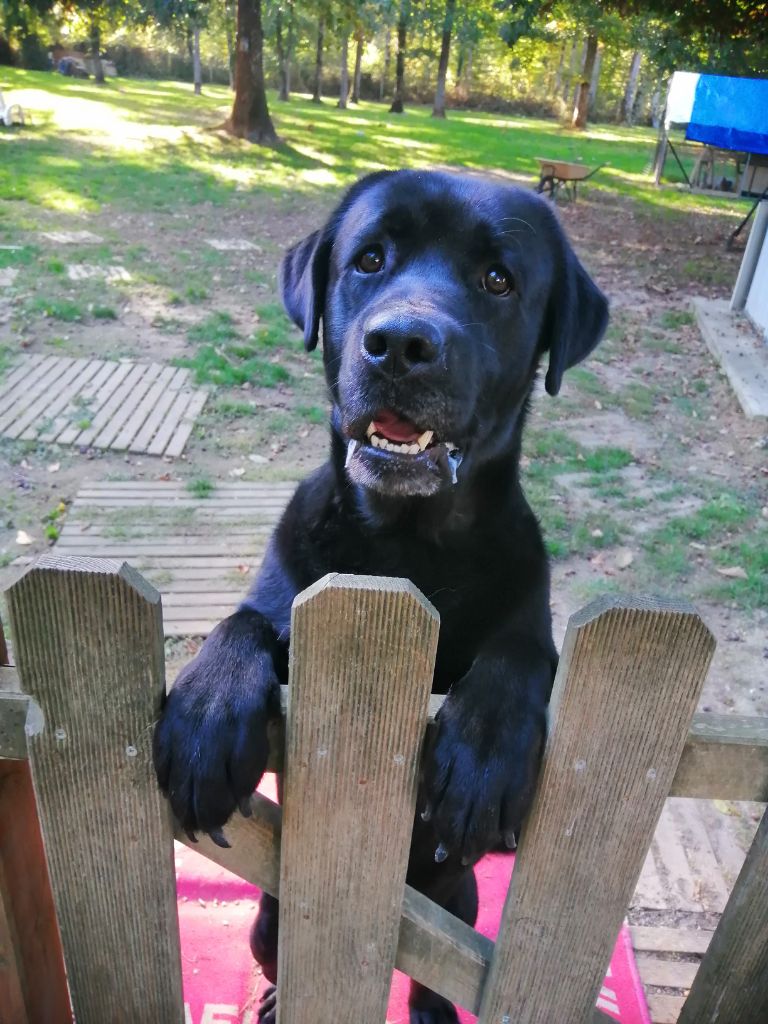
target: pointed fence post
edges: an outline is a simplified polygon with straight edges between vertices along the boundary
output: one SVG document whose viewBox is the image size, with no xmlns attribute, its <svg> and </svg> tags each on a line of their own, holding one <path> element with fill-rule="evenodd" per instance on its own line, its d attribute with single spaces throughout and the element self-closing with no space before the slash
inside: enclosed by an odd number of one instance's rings
<svg viewBox="0 0 768 1024">
<path fill-rule="evenodd" d="M 536 797 L 525 827 L 481 1004 L 479 1024 L 587 1024 L 595 1019 L 595 1005 L 614 943 L 663 804 L 671 786 L 714 647 L 713 638 L 694 610 L 684 602 L 606 598 L 595 601 L 569 621 L 550 708 L 551 726 Z"/>
<path fill-rule="evenodd" d="M 164 684 L 162 616 L 159 595 L 136 571 L 118 561 L 45 555 L 7 591 L 19 678 L 32 703 L 27 725 L 29 755 L 74 1012 L 78 1024 L 128 1021 L 179 1024 L 184 1020 L 171 824 L 167 807 L 158 790 L 151 769 L 151 734 Z"/>
<path fill-rule="evenodd" d="M 438 615 L 409 581 L 334 575 L 326 577 L 295 598 L 292 618 L 290 684 L 286 732 L 286 761 L 280 879 L 280 923 L 278 969 L 278 1015 L 282 1024 L 380 1024 L 384 1022 L 397 945 L 415 801 L 418 760 L 427 717 L 439 625 Z"/>
</svg>

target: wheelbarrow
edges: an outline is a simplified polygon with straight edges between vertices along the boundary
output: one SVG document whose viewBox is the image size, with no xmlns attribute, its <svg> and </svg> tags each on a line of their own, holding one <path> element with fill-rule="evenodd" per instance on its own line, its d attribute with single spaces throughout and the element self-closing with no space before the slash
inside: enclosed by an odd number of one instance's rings
<svg viewBox="0 0 768 1024">
<path fill-rule="evenodd" d="M 567 198 L 575 201 L 577 197 L 577 183 L 586 181 L 606 165 L 604 163 L 591 170 L 586 166 L 579 163 L 541 158 L 537 158 L 540 165 L 539 181 L 536 189 L 538 193 L 543 194 L 548 193 L 551 199 L 555 199 L 558 190 L 562 189 Z"/>
</svg>

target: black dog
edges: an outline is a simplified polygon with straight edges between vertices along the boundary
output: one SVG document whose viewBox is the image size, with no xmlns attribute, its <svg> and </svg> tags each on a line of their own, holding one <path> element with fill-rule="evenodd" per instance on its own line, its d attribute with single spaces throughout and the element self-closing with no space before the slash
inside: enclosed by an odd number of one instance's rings
<svg viewBox="0 0 768 1024">
<path fill-rule="evenodd" d="M 518 472 L 522 428 L 539 361 L 548 352 L 546 390 L 556 395 L 564 371 L 585 357 L 600 340 L 607 322 L 607 301 L 582 269 L 548 204 L 526 191 L 444 173 L 384 172 L 365 177 L 350 190 L 326 225 L 289 251 L 281 267 L 283 303 L 313 349 L 323 324 L 324 360 L 332 404 L 330 460 L 299 486 L 273 537 L 260 574 L 240 609 L 216 628 L 174 686 L 156 730 L 154 752 L 159 782 L 187 832 L 203 831 L 226 843 L 220 829 L 237 807 L 246 808 L 267 760 L 267 722 L 278 710 L 278 683 L 286 682 L 291 602 L 300 591 L 330 571 L 409 577 L 441 613 L 441 628 L 433 690 L 447 695 L 424 764 L 407 881 L 472 924 L 478 904 L 472 864 L 501 841 L 510 845 L 530 803 L 542 748 L 546 710 L 557 659 L 551 633 L 548 566 L 538 526 L 522 492 Z M 276 976 L 277 903 L 265 897 L 252 933 L 252 948 L 270 981 Z M 458 1019 L 450 1002 L 413 982 L 410 1000 L 412 1024 L 448 1024 Z M 261 1006 L 261 1021 L 275 1020 L 274 995 Z"/>
</svg>

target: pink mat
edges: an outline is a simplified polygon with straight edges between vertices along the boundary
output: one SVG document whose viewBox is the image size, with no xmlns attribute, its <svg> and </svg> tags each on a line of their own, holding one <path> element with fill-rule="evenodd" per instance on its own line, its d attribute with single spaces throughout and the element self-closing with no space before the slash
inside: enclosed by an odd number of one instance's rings
<svg viewBox="0 0 768 1024">
<path fill-rule="evenodd" d="M 258 906 L 259 890 L 180 844 L 176 844 L 177 889 L 181 938 L 186 1024 L 257 1024 L 258 994 L 263 980 L 251 957 L 248 942 L 249 929 Z M 611 1018 L 624 1024 L 651 1024 L 631 945 L 628 929 L 624 926 L 620 933 L 598 1004 Z M 496 935 L 514 860 L 510 855 L 494 854 L 486 857 L 475 867 L 481 901 L 477 929 L 493 939 Z M 406 1001 L 409 979 L 395 971 L 387 1018 L 388 1024 L 408 1024 Z M 477 1018 L 463 1010 L 460 1014 L 461 1024 L 471 1024 Z"/>
</svg>

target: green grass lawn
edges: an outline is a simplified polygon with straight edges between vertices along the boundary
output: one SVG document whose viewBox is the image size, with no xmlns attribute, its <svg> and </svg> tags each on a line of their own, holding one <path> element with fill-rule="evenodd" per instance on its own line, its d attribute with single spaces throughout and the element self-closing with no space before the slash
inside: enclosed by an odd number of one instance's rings
<svg viewBox="0 0 768 1024">
<path fill-rule="evenodd" d="M 331 99 L 319 106 L 300 96 L 282 105 L 271 95 L 271 108 L 283 145 L 272 151 L 231 139 L 216 129 L 228 112 L 232 94 L 223 86 L 206 86 L 203 97 L 194 97 L 189 86 L 181 83 L 117 79 L 100 88 L 89 81 L 72 81 L 54 74 L 1 68 L 0 87 L 31 114 L 31 125 L 22 131 L 0 131 L 0 199 L 22 199 L 57 211 L 88 212 L 107 204 L 143 208 L 164 208 L 207 201 L 221 204 L 234 190 L 315 193 L 347 184 L 364 172 L 383 168 L 449 165 L 499 170 L 535 179 L 538 155 L 583 162 L 591 167 L 609 163 L 590 183 L 590 187 L 619 191 L 664 210 L 734 208 L 734 201 L 695 196 L 673 189 L 655 190 L 648 178 L 656 134 L 649 128 L 597 126 L 576 134 L 551 121 L 454 111 L 446 121 L 433 120 L 427 107 L 412 107 L 401 117 L 389 114 L 385 106 L 368 103 L 340 112 Z"/>
</svg>

